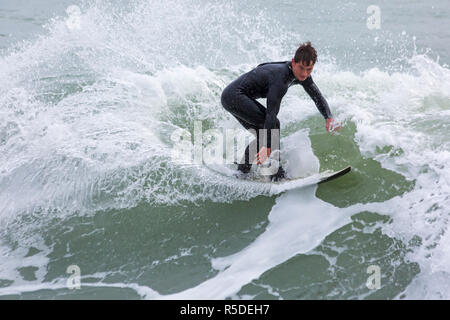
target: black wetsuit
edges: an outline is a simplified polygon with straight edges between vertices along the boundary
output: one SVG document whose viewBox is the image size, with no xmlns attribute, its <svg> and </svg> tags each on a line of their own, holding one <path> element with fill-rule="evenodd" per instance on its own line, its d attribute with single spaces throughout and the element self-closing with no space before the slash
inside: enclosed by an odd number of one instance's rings
<svg viewBox="0 0 450 320">
<path fill-rule="evenodd" d="M 263 146 L 272 147 L 272 142 L 271 129 L 280 129 L 280 123 L 277 117 L 282 99 L 291 85 L 298 84 L 302 85 L 305 90 L 315 103 L 321 114 L 327 119 L 331 117 L 331 113 L 327 102 L 314 82 L 311 76 L 307 77 L 303 82 L 296 79 L 293 73 L 290 60 L 285 62 L 273 62 L 260 64 L 254 69 L 244 74 L 228 85 L 224 90 L 221 97 L 221 101 L 224 108 L 232 114 L 247 130 L 254 129 L 258 133 L 258 129 L 267 129 L 267 138 L 260 142 L 260 135 L 256 134 L 257 151 Z M 248 145 L 245 154 L 245 163 L 248 170 L 251 165 Z M 255 99 L 259 98 L 267 98 L 267 109 Z M 274 144 L 276 148 L 280 145 L 279 140 Z"/>
</svg>

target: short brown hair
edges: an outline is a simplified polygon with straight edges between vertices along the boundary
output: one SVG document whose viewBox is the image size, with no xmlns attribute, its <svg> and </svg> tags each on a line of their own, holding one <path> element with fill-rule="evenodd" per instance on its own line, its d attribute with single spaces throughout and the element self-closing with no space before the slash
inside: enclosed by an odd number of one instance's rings
<svg viewBox="0 0 450 320">
<path fill-rule="evenodd" d="M 315 64 L 317 60 L 317 54 L 316 50 L 312 46 L 310 40 L 300 45 L 295 54 L 294 59 L 295 63 L 302 61 L 303 64 L 309 65 L 310 61 L 312 61 L 314 65 Z"/>
</svg>

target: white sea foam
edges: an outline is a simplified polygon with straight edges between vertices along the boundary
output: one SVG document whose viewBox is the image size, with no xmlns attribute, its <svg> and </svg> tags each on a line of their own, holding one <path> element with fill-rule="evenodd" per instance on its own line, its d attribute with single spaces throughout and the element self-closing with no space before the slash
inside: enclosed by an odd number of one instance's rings
<svg viewBox="0 0 450 320">
<path fill-rule="evenodd" d="M 329 233 L 350 222 L 350 214 L 342 214 L 341 210 L 316 198 L 315 194 L 316 186 L 305 189 L 289 191 L 278 198 L 276 203 L 269 215 L 269 224 L 264 232 L 246 248 L 231 256 L 214 259 L 212 263 L 214 267 L 222 271 L 214 277 L 202 283 L 198 286 L 176 294 L 160 297 L 166 299 L 224 299 L 235 294 L 246 284 L 259 277 L 266 271 L 284 262 L 297 254 L 308 252 L 319 244 Z"/>
<path fill-rule="evenodd" d="M 409 193 L 389 200 L 380 205 L 371 206 L 376 212 L 388 214 L 393 217 L 393 224 L 385 226 L 384 231 L 395 237 L 403 238 L 405 242 L 415 236 L 419 236 L 423 242 L 421 246 L 408 256 L 411 261 L 418 262 L 422 272 L 401 297 L 419 298 L 422 293 L 422 298 L 448 298 L 448 280 L 437 286 L 437 279 L 450 272 L 449 266 L 448 243 L 449 213 L 447 209 L 450 204 L 449 171 L 449 158 L 450 142 L 448 134 L 448 121 L 443 119 L 450 109 L 450 70 L 441 66 L 424 56 L 417 55 L 410 59 L 411 72 L 389 74 L 373 68 L 359 76 L 354 74 L 343 74 L 329 75 L 328 80 L 332 82 L 339 80 L 347 86 L 342 91 L 350 96 L 345 98 L 350 102 L 338 111 L 357 125 L 356 139 L 363 155 L 377 160 L 386 168 L 402 174 L 408 179 L 415 181 L 415 189 Z M 353 87 L 358 90 L 347 90 Z"/>
</svg>

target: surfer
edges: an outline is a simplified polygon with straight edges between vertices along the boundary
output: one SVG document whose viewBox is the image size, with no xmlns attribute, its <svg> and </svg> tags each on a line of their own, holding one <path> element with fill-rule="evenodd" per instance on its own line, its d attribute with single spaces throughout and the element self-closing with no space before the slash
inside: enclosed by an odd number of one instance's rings
<svg viewBox="0 0 450 320">
<path fill-rule="evenodd" d="M 242 75 L 227 86 L 222 93 L 221 100 L 222 106 L 237 119 L 246 130 L 250 130 L 256 137 L 246 148 L 243 158 L 238 164 L 238 170 L 244 173 L 249 173 L 254 159 L 258 165 L 265 162 L 272 152 L 279 150 L 280 142 L 280 122 L 277 117 L 282 99 L 291 85 L 301 84 L 305 90 L 314 102 L 319 111 L 326 120 L 326 130 L 329 132 L 335 129 L 339 129 L 339 125 L 334 128 L 334 121 L 327 102 L 314 82 L 311 76 L 317 57 L 316 51 L 309 41 L 300 45 L 291 61 L 262 63 L 252 70 Z M 285 177 L 285 171 L 280 165 L 277 172 L 271 176 L 272 181 L 279 181 Z M 267 109 L 258 102 L 257 98 L 266 98 Z"/>
</svg>

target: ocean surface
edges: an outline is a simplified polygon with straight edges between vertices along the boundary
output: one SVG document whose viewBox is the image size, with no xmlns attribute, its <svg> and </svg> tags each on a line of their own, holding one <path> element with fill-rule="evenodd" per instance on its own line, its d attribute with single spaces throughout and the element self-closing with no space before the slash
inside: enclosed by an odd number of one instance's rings
<svg viewBox="0 0 450 320">
<path fill-rule="evenodd" d="M 450 299 L 450 4 L 447 0 L 347 1 L 224 1 L 182 0 L 153 1 L 1 0 L 0 5 L 0 299 Z M 339 133 L 326 133 L 324 120 L 300 85 L 289 88 L 280 108 L 282 160 L 290 176 L 299 176 L 351 166 L 351 173 L 328 183 L 279 192 L 264 183 L 235 179 L 201 162 L 185 163 L 174 158 L 175 132 L 194 137 L 199 123 L 202 132 L 241 128 L 239 123 L 220 106 L 220 93 L 232 80 L 262 62 L 290 60 L 299 44 L 310 39 L 319 53 L 312 76 L 329 103 L 333 115 L 343 126 Z M 216 168 L 233 170 L 233 165 L 219 163 Z M 214 139 L 204 139 L 200 147 L 205 149 Z"/>
</svg>

